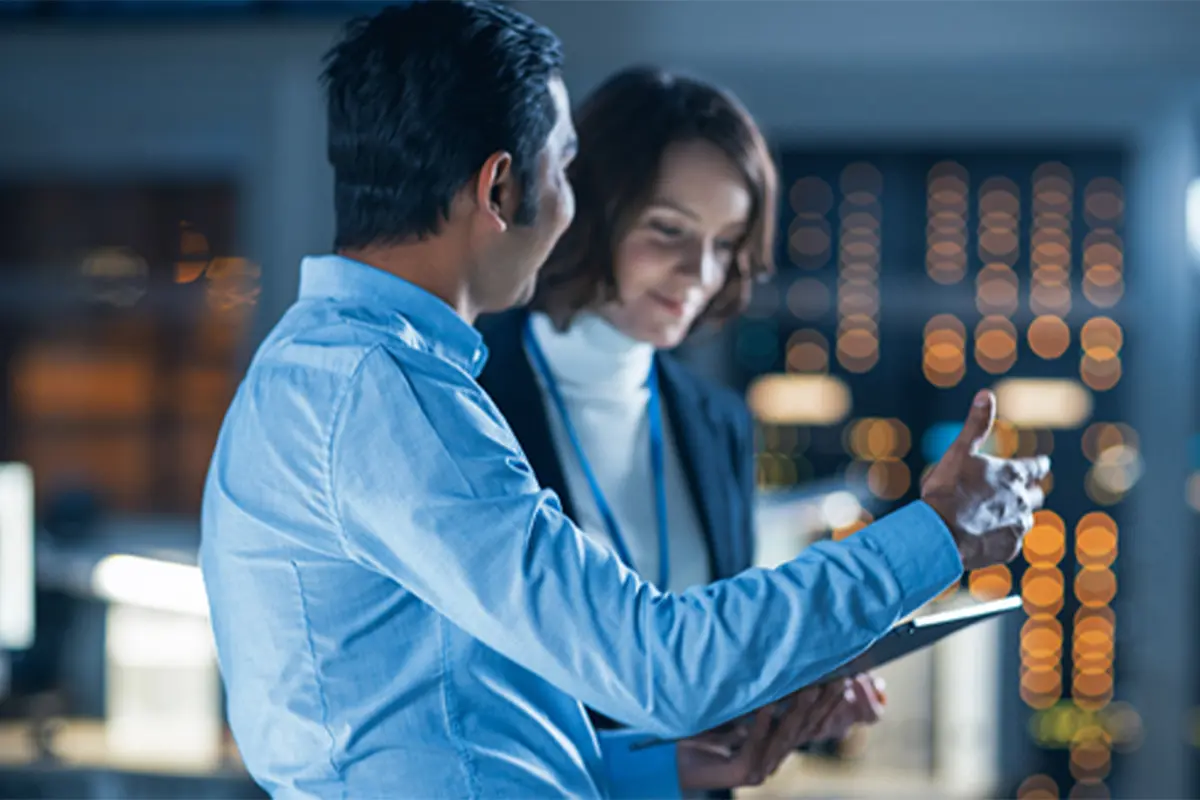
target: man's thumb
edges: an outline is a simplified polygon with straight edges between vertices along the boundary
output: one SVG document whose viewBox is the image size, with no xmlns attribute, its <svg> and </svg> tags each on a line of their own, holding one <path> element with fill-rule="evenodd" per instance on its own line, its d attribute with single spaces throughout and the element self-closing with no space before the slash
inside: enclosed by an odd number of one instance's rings
<svg viewBox="0 0 1200 800">
<path fill-rule="evenodd" d="M 982 390 L 975 397 L 971 408 L 964 425 L 955 441 L 951 446 L 951 450 L 957 451 L 957 455 L 964 457 L 974 452 L 989 436 L 995 418 L 996 406 L 995 396 L 988 390 Z"/>
</svg>

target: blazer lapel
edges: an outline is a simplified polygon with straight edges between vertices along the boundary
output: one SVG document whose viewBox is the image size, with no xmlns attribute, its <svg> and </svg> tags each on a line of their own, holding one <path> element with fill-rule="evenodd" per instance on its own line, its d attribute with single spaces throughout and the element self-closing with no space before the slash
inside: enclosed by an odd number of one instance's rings
<svg viewBox="0 0 1200 800">
<path fill-rule="evenodd" d="M 660 390 L 684 472 L 700 518 L 709 549 L 711 570 L 714 580 L 731 576 L 745 568 L 747 557 L 741 553 L 740 532 L 736 530 L 730 504 L 730 494 L 736 490 L 731 478 L 730 449 L 726 430 L 714 418 L 706 397 L 695 391 L 691 383 L 679 374 L 683 367 L 661 354 L 658 358 Z"/>
</svg>

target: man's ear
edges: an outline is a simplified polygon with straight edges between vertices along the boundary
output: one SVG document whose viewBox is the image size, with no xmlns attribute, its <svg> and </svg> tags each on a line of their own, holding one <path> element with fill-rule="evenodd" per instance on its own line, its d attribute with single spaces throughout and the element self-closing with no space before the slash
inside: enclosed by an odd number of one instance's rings
<svg viewBox="0 0 1200 800">
<path fill-rule="evenodd" d="M 499 150 L 487 159 L 480 170 L 476 186 L 475 201 L 478 210 L 486 221 L 498 232 L 504 232 L 512 224 L 519 199 L 511 153 Z"/>
</svg>

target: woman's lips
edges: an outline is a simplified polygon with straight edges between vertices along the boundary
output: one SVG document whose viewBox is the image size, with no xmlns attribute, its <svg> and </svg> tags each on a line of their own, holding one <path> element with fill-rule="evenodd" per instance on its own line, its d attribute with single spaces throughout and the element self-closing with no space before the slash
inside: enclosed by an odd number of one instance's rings
<svg viewBox="0 0 1200 800">
<path fill-rule="evenodd" d="M 650 297 L 666 311 L 677 317 L 682 317 L 686 311 L 687 305 L 685 302 L 672 299 L 672 298 L 657 293 L 651 292 Z"/>
</svg>

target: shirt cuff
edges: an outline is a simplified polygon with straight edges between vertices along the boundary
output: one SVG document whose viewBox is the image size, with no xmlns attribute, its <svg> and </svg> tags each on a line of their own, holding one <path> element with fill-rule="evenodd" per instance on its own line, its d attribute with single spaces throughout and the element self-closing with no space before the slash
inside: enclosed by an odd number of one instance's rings
<svg viewBox="0 0 1200 800">
<path fill-rule="evenodd" d="M 631 749 L 632 745 L 650 738 L 645 732 L 623 729 L 599 732 L 607 781 L 610 796 L 616 800 L 623 798 L 637 798 L 647 800 L 662 800 L 681 797 L 682 793 L 679 783 L 675 744 L 666 744 L 653 746 L 638 750 Z"/>
<path fill-rule="evenodd" d="M 878 553 L 887 563 L 905 598 L 905 609 L 900 616 L 907 615 L 936 597 L 962 576 L 963 566 L 957 546 L 948 528 L 937 513 L 925 503 L 917 501 L 883 517 L 857 534 L 860 543 Z"/>
</svg>

